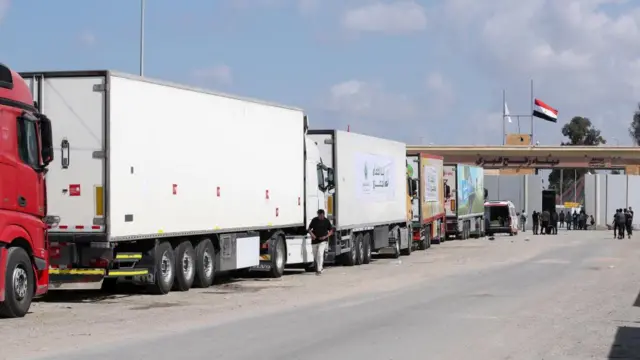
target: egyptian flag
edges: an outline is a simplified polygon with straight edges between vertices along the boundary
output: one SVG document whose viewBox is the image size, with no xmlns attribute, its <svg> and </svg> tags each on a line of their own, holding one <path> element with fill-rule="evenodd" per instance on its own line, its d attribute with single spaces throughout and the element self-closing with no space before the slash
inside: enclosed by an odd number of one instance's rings
<svg viewBox="0 0 640 360">
<path fill-rule="evenodd" d="M 548 121 L 556 123 L 558 119 L 558 110 L 555 109 L 538 99 L 535 99 L 534 105 L 533 116 Z"/>
</svg>

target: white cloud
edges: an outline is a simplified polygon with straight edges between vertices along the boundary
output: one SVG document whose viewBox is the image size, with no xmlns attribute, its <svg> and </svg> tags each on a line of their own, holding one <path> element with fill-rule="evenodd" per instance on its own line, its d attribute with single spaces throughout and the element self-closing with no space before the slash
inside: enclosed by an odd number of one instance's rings
<svg viewBox="0 0 640 360">
<path fill-rule="evenodd" d="M 80 35 L 79 39 L 84 45 L 91 46 L 95 44 L 97 40 L 95 35 L 89 31 L 85 31 Z"/>
<path fill-rule="evenodd" d="M 444 112 L 448 111 L 455 101 L 455 94 L 453 86 L 451 82 L 445 78 L 443 74 L 439 72 L 433 72 L 427 75 L 426 84 L 427 89 L 430 101 L 429 102 L 429 106 L 434 111 Z"/>
<path fill-rule="evenodd" d="M 536 95 L 559 109 L 562 122 L 575 115 L 591 116 L 599 127 L 620 128 L 624 132 L 624 124 L 629 122 L 634 103 L 640 100 L 640 15 L 640 8 L 633 2 L 621 0 L 446 0 L 440 9 L 438 29 L 443 36 L 449 36 L 449 43 L 458 55 L 470 58 L 475 70 L 489 75 L 493 82 L 509 87 L 532 77 L 536 84 Z"/>
<path fill-rule="evenodd" d="M 339 128 L 346 128 L 347 124 L 357 131 L 380 136 L 389 136 L 389 132 L 399 125 L 398 121 L 406 121 L 414 119 L 419 115 L 418 107 L 414 100 L 406 95 L 392 92 L 387 90 L 379 83 L 356 80 L 349 80 L 331 86 L 323 104 L 324 108 L 338 118 L 333 125 Z"/>
<path fill-rule="evenodd" d="M 426 29 L 427 21 L 425 10 L 422 6 L 413 1 L 400 1 L 391 3 L 376 2 L 347 10 L 342 17 L 342 24 L 346 29 L 358 32 L 375 32 L 391 34 L 398 34 L 409 33 L 419 31 Z"/>
<path fill-rule="evenodd" d="M 195 70 L 192 74 L 199 82 L 205 81 L 208 82 L 210 81 L 218 85 L 231 85 L 233 82 L 233 76 L 231 68 L 228 66 L 223 64 L 219 64 L 211 67 L 204 68 Z"/>
</svg>

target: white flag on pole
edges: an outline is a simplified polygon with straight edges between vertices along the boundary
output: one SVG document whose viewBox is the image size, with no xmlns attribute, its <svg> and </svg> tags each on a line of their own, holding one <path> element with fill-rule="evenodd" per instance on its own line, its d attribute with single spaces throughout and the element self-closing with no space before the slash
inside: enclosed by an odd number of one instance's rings
<svg viewBox="0 0 640 360">
<path fill-rule="evenodd" d="M 504 103 L 504 115 L 510 124 L 511 122 L 512 124 L 512 118 L 511 120 L 510 114 L 506 101 Z"/>
</svg>

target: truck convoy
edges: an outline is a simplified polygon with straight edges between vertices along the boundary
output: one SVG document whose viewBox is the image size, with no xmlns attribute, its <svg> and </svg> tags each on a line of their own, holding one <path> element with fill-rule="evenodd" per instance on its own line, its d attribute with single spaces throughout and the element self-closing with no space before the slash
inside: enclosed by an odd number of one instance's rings
<svg viewBox="0 0 640 360">
<path fill-rule="evenodd" d="M 47 175 L 47 199 L 49 216 L 58 220 L 50 228 L 50 285 L 55 289 L 99 284 L 109 289 L 120 279 L 149 286 L 152 292 L 166 294 L 171 290 L 186 291 L 193 286 L 206 287 L 211 285 L 217 272 L 258 267 L 262 261 L 272 277 L 281 277 L 286 264 L 309 264 L 313 262 L 310 239 L 306 232 L 307 223 L 325 203 L 325 193 L 330 186 L 321 175 L 323 168 L 317 146 L 307 138 L 308 121 L 302 110 L 191 89 L 181 86 L 108 71 L 23 72 L 43 111 L 56 119 L 53 142 L 60 156 Z"/>
<path fill-rule="evenodd" d="M 471 237 L 480 237 L 484 236 L 484 179 L 483 168 L 481 167 L 464 164 L 446 164 L 444 167 L 444 182 L 446 217 L 446 236 L 465 240 Z"/>
<path fill-rule="evenodd" d="M 328 194 L 327 215 L 336 228 L 336 235 L 329 242 L 327 258 L 328 263 L 339 261 L 349 266 L 370 263 L 372 252 L 385 253 L 390 251 L 394 257 L 411 254 L 410 227 L 410 220 L 407 213 L 407 182 L 405 161 L 407 144 L 338 130 L 310 130 L 309 135 L 319 148 L 322 163 L 331 170 L 328 178 L 333 187 Z"/>
<path fill-rule="evenodd" d="M 368 264 L 372 253 L 390 249 L 397 256 L 411 251 L 406 208 L 406 144 L 342 131 L 311 131 L 303 110 L 199 90 L 110 71 L 74 71 L 70 72 L 31 72 L 22 74 L 43 111 L 58 120 L 52 141 L 60 157 L 47 174 L 48 216 L 56 221 L 49 228 L 50 284 L 51 289 L 111 287 L 122 280 L 148 286 L 153 293 L 165 294 L 172 290 L 187 291 L 193 286 L 209 287 L 217 272 L 248 269 L 268 271 L 271 277 L 281 277 L 286 266 L 310 267 L 313 263 L 311 242 L 305 228 L 319 209 L 326 209 L 334 221 L 338 232 L 330 242 L 329 261 L 341 260 L 346 265 Z"/>
<path fill-rule="evenodd" d="M 411 190 L 412 238 L 414 246 L 420 249 L 426 249 L 430 247 L 433 242 L 440 243 L 444 238 L 445 212 L 443 180 L 443 158 L 441 157 L 424 154 L 411 154 L 407 156 L 407 169 L 410 182 L 408 186 Z"/>
<path fill-rule="evenodd" d="M 34 103 L 32 95 L 27 85 L 19 75 L 0 63 L 0 125 L 2 140 L 0 144 L 0 166 L 2 170 L 0 174 L 0 193 L 3 201 L 0 207 L 0 317 L 22 317 L 28 312 L 33 297 L 44 295 L 48 289 L 48 255 L 45 217 L 47 209 L 45 177 L 47 167 L 53 158 L 51 121 L 42 114 L 38 105 Z"/>
</svg>

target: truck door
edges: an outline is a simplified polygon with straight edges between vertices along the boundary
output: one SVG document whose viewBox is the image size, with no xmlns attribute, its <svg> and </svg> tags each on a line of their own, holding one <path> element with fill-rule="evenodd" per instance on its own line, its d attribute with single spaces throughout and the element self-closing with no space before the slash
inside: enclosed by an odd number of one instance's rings
<svg viewBox="0 0 640 360">
<path fill-rule="evenodd" d="M 71 232 L 76 233 L 92 233 L 104 231 L 104 216 L 105 212 L 104 193 L 105 166 L 104 159 L 105 140 L 104 135 L 106 114 L 105 91 L 106 76 L 81 76 L 81 74 L 66 76 L 45 73 L 24 76 L 42 110 L 52 121 L 55 160 L 50 164 L 46 178 L 48 215 L 59 217 L 59 224 L 50 230 L 50 234 Z"/>
</svg>

